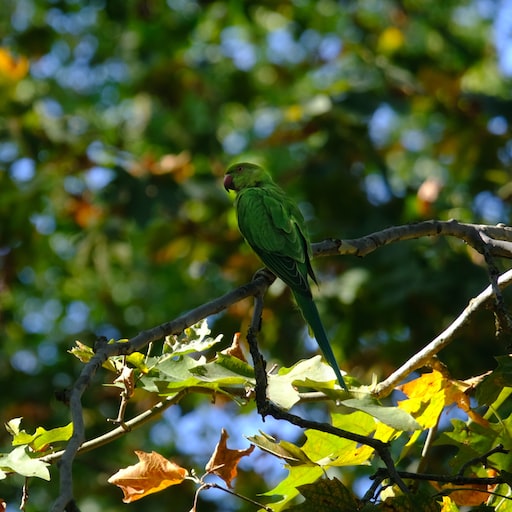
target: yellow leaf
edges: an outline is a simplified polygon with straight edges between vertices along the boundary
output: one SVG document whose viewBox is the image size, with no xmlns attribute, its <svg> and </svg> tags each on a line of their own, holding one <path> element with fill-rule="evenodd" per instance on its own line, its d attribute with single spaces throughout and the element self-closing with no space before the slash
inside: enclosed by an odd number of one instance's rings
<svg viewBox="0 0 512 512">
<path fill-rule="evenodd" d="M 401 389 L 409 398 L 405 400 L 398 402 L 398 406 L 409 413 L 425 428 L 433 428 L 436 424 L 441 413 L 446 404 L 445 397 L 445 392 L 443 388 L 443 376 L 440 372 L 434 371 L 422 375 L 418 378 L 401 386 Z"/>
<path fill-rule="evenodd" d="M 286 120 L 292 122 L 296 122 L 301 120 L 303 115 L 303 109 L 300 105 L 296 104 L 292 104 L 286 110 L 285 109 L 284 116 Z"/>
<path fill-rule="evenodd" d="M 459 512 L 459 510 L 455 503 L 447 496 L 443 496 L 442 499 L 442 505 L 441 512 Z"/>
<path fill-rule="evenodd" d="M 447 377 L 435 370 L 430 373 L 423 374 L 419 378 L 407 383 L 400 388 L 409 398 L 406 400 L 399 402 L 398 406 L 403 409 L 412 414 L 417 421 L 425 428 L 431 428 L 436 425 L 439 417 L 445 407 L 450 405 L 455 404 L 470 416 L 472 420 L 484 426 L 488 426 L 488 422 L 474 411 L 470 409 L 470 400 L 466 392 L 471 387 L 467 383 Z"/>
<path fill-rule="evenodd" d="M 122 469 L 113 475 L 108 480 L 109 483 L 116 485 L 122 489 L 124 494 L 123 503 L 129 503 L 138 500 L 150 494 L 158 492 L 170 486 L 180 484 L 188 474 L 187 470 L 170 461 L 154 451 L 150 453 L 139 451 L 134 451 L 139 459 L 139 463 Z"/>
<path fill-rule="evenodd" d="M 389 27 L 380 34 L 378 42 L 378 51 L 382 53 L 388 54 L 392 53 L 396 51 L 404 45 L 405 39 L 404 34 L 396 27 Z"/>
</svg>

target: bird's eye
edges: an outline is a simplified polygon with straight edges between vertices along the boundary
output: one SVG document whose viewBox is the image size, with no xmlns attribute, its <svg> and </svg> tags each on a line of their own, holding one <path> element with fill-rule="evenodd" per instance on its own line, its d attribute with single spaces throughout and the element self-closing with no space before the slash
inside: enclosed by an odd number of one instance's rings
<svg viewBox="0 0 512 512">
<path fill-rule="evenodd" d="M 243 170 L 242 166 L 238 166 L 240 167 L 237 167 L 237 172 L 241 172 Z"/>
</svg>

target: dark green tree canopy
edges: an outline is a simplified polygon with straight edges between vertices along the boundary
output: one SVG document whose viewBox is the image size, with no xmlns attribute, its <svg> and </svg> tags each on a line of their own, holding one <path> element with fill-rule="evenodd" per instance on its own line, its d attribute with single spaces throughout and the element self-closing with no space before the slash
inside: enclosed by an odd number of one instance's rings
<svg viewBox="0 0 512 512">
<path fill-rule="evenodd" d="M 231 198 L 223 191 L 222 178 L 229 163 L 242 160 L 264 165 L 302 210 L 314 247 L 314 267 L 321 283 L 314 296 L 338 361 L 359 401 L 338 406 L 313 344 L 283 282 L 250 290 L 265 290 L 260 331 L 253 333 L 271 372 L 269 394 L 281 390 L 275 402 L 306 420 L 327 420 L 336 428 L 391 443 L 390 456 L 399 471 L 411 466 L 449 476 L 466 467 L 465 477 L 501 477 L 512 470 L 498 444 L 508 450 L 510 367 L 509 294 L 506 288 L 510 254 L 508 228 L 510 208 L 512 94 L 508 3 L 457 0 L 437 3 L 422 1 L 234 1 L 7 0 L 0 13 L 0 336 L 0 423 L 23 417 L 22 422 L 0 432 L 1 452 L 12 455 L 14 435 L 26 456 L 38 459 L 66 446 L 71 430 L 42 436 L 41 446 L 19 434 L 63 427 L 70 421 L 69 394 L 93 356 L 87 346 L 103 352 L 101 340 L 130 340 L 129 350 L 106 349 L 111 358 L 92 372 L 81 400 L 86 439 L 92 440 L 116 427 L 105 421 L 119 415 L 119 388 L 127 398 L 126 420 L 168 400 L 163 416 L 77 458 L 73 470 L 76 503 L 85 510 L 90 502 L 104 510 L 120 508 L 120 492 L 105 482 L 118 469 L 135 463 L 133 450 L 156 451 L 200 475 L 225 428 L 229 447 L 248 448 L 245 438 L 283 458 L 277 463 L 260 450 L 243 457 L 234 485 L 237 493 L 257 500 L 260 493 L 284 496 L 281 511 L 300 493 L 308 504 L 318 493 L 336 497 L 350 509 L 370 487 L 368 462 L 381 460 L 380 447 L 367 445 L 343 463 L 346 439 L 304 424 L 305 431 L 271 419 L 261 424 L 250 389 L 255 386 L 253 364 L 222 353 L 238 330 L 243 341 L 254 325 L 252 292 L 207 310 L 208 325 L 191 326 L 204 317 L 196 310 L 248 283 L 261 264 L 239 235 Z M 141 510 L 166 511 L 172 498 L 177 510 L 190 510 L 198 484 L 185 483 L 139 501 Z M 59 494 L 59 472 L 53 463 L 50 482 L 33 477 L 27 509 L 48 509 Z M 9 477 L 0 481 L 0 496 L 12 507 L 20 501 L 23 471 L 6 463 L 0 467 Z M 386 381 L 446 329 L 449 342 L 432 360 L 433 352 L 420 366 L 406 367 L 399 381 Z M 432 486 L 411 498 L 396 486 L 413 510 L 435 500 Z M 134 372 L 134 396 L 127 392 L 129 378 L 112 383 L 123 366 Z M 222 500 L 200 493 L 205 510 L 225 510 Z M 454 466 L 449 467 L 435 445 L 453 448 Z M 439 415 L 412 406 L 423 394 Z M 255 510 L 255 506 L 233 498 L 232 510 Z M 510 487 L 500 482 L 497 493 L 510 497 Z M 406 379 L 417 385 L 390 393 Z M 463 446 L 464 432 L 481 443 Z M 336 437 L 330 452 L 315 449 Z M 496 297 L 478 295 L 491 283 Z M 314 487 L 290 488 L 292 478 Z M 321 480 L 327 467 L 338 480 Z M 483 496 L 488 505 L 498 510 L 496 498 Z M 438 429 L 438 437 L 427 442 L 424 437 Z M 279 441 L 258 434 L 260 427 Z M 38 478 L 45 470 L 33 462 Z M 130 345 L 139 332 L 141 345 Z M 217 396 L 214 406 L 204 394 Z"/>
</svg>

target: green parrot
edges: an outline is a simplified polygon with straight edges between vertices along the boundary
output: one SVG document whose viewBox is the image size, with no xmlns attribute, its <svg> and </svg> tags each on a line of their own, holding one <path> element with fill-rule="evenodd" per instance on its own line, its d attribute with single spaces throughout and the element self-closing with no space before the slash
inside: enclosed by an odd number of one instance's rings
<svg viewBox="0 0 512 512">
<path fill-rule="evenodd" d="M 229 166 L 224 179 L 224 186 L 227 191 L 234 190 L 236 195 L 235 205 L 240 232 L 265 265 L 278 277 L 282 279 L 291 289 L 302 314 L 309 325 L 326 359 L 333 369 L 342 388 L 348 391 L 335 358 L 317 309 L 312 297 L 308 276 L 317 284 L 317 280 L 310 262 L 311 248 L 303 217 L 297 206 L 273 180 L 269 173 L 256 164 L 243 162 Z"/>
</svg>

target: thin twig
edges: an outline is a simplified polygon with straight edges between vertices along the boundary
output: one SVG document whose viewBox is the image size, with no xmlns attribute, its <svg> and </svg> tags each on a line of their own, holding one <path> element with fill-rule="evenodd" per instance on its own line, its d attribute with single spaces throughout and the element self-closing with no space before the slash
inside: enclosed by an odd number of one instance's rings
<svg viewBox="0 0 512 512">
<path fill-rule="evenodd" d="M 335 427 L 327 423 L 308 420 L 283 410 L 268 400 L 266 396 L 267 382 L 264 359 L 258 350 L 257 337 L 261 323 L 261 313 L 263 309 L 263 303 L 262 296 L 258 294 L 255 298 L 255 303 L 252 321 L 247 337 L 251 350 L 255 372 L 256 382 L 256 400 L 257 408 L 263 420 L 268 414 L 276 419 L 281 419 L 300 427 L 320 431 L 353 441 L 357 443 L 369 446 L 376 451 L 385 465 L 392 481 L 396 483 L 402 491 L 408 493 L 409 491 L 406 485 L 400 477 L 397 472 L 387 444 L 377 439 L 365 436 Z"/>
<path fill-rule="evenodd" d="M 510 450 L 505 449 L 502 444 L 498 444 L 497 446 L 480 456 L 472 459 L 463 464 L 457 475 L 462 477 L 467 469 L 472 466 L 479 463 L 484 465 L 487 464 L 487 459 L 492 455 L 496 453 L 506 454 L 505 455 L 510 453 Z"/>
<path fill-rule="evenodd" d="M 495 306 L 494 310 L 495 314 L 496 336 L 499 339 L 508 334 L 512 331 L 512 321 L 505 305 L 505 302 L 498 283 L 499 275 L 500 274 L 491 251 L 491 239 L 484 233 L 480 233 L 483 248 L 482 252 L 486 262 L 490 281 L 494 296 L 494 300 Z"/>
<path fill-rule="evenodd" d="M 471 300 L 468 305 L 463 311 L 445 330 L 426 346 L 412 357 L 404 364 L 383 381 L 376 385 L 372 390 L 372 394 L 377 397 L 387 396 L 402 380 L 415 370 L 426 365 L 433 356 L 452 342 L 455 336 L 460 330 L 469 321 L 470 317 L 486 303 L 492 299 L 494 295 L 492 284 L 485 289 L 479 295 Z M 504 288 L 512 283 L 512 269 L 499 276 L 498 287 Z"/>
</svg>

